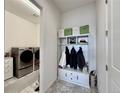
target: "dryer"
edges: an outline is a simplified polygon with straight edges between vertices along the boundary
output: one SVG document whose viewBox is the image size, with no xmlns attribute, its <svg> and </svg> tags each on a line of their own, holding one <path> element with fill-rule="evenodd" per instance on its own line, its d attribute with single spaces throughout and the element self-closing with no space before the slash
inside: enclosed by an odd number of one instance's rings
<svg viewBox="0 0 124 93">
<path fill-rule="evenodd" d="M 11 56 L 13 57 L 14 71 L 14 76 L 18 78 L 20 78 L 32 72 L 33 72 L 33 48 L 28 48 L 30 47 L 23 48 L 13 47 L 11 51 Z"/>
<path fill-rule="evenodd" d="M 35 71 L 39 69 L 40 61 L 40 48 L 38 47 L 34 47 L 34 69 Z"/>
</svg>

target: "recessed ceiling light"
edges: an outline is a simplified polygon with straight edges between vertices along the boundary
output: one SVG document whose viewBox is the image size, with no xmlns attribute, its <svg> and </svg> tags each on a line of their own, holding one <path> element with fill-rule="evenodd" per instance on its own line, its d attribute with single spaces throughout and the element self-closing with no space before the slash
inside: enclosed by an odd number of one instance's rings
<svg viewBox="0 0 124 93">
<path fill-rule="evenodd" d="M 33 13 L 34 18 L 35 17 L 39 17 L 40 16 L 36 13 Z"/>
<path fill-rule="evenodd" d="M 36 7 L 33 3 L 28 0 L 22 0 L 26 5 L 34 10 L 37 14 L 38 15 L 40 15 L 40 9 Z"/>
</svg>

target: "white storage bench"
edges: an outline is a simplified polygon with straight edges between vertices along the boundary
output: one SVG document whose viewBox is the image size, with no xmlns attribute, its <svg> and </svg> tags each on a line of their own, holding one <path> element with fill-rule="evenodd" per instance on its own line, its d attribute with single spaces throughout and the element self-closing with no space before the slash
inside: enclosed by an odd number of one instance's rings
<svg viewBox="0 0 124 93">
<path fill-rule="evenodd" d="M 78 70 L 68 69 L 63 69 L 59 68 L 58 73 L 58 79 L 66 81 L 70 83 L 76 84 L 81 86 L 84 87 L 89 88 L 89 73 L 84 73 Z"/>
</svg>

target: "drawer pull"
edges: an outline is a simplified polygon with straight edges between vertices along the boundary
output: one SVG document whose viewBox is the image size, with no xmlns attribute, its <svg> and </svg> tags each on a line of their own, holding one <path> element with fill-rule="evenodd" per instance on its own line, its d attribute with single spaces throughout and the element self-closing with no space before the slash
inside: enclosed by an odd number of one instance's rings
<svg viewBox="0 0 124 93">
<path fill-rule="evenodd" d="M 77 77 L 77 81 L 79 79 L 78 75 Z"/>
<path fill-rule="evenodd" d="M 67 77 L 67 73 L 65 73 L 65 77 Z"/>
</svg>

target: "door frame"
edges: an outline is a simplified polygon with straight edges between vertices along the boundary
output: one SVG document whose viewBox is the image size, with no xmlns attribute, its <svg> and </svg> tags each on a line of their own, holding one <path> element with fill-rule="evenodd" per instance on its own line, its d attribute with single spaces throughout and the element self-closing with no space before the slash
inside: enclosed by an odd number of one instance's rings
<svg viewBox="0 0 124 93">
<path fill-rule="evenodd" d="M 114 65 L 113 61 L 114 63 L 113 57 L 114 59 L 114 48 L 115 46 L 114 45 L 115 41 L 113 40 L 114 36 L 113 25 L 114 24 L 113 17 L 113 10 L 112 12 L 113 8 L 113 4 L 114 0 L 108 0 L 107 9 L 107 22 L 108 36 L 108 75 L 107 80 L 108 78 L 107 87 L 108 85 L 107 92 L 108 93 L 110 93 L 112 91 L 112 87 L 115 86 L 110 84 L 111 82 L 109 81 L 113 81 L 112 80 L 111 76 L 112 77 L 115 76 L 113 79 L 114 80 L 115 80 L 114 84 L 116 82 L 118 88 L 120 88 L 119 84 L 120 82 L 120 78 L 119 80 L 120 74 L 120 70 L 116 69 L 116 67 L 114 67 L 113 63 Z M 118 0 L 119 2 L 121 1 L 119 0 Z M 114 68 L 115 70 L 116 71 L 113 70 Z"/>
</svg>

